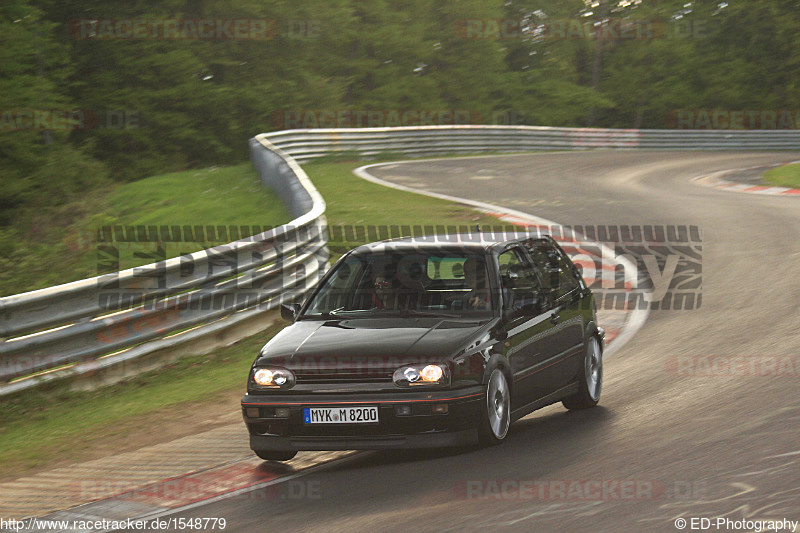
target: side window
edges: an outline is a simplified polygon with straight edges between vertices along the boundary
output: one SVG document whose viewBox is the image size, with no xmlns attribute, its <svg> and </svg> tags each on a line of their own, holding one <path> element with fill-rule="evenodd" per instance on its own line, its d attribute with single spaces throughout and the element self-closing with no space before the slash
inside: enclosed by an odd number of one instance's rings
<svg viewBox="0 0 800 533">
<path fill-rule="evenodd" d="M 552 290 L 555 300 L 580 287 L 579 282 L 574 273 L 572 265 L 552 243 L 545 239 L 535 239 L 525 243 L 534 264 L 539 271 L 546 289 Z"/>
<path fill-rule="evenodd" d="M 523 258 L 523 252 L 516 248 L 511 248 L 498 256 L 501 279 L 501 288 L 504 300 L 504 309 L 514 309 L 520 307 L 530 300 L 540 292 L 540 285 L 535 272 Z"/>
</svg>

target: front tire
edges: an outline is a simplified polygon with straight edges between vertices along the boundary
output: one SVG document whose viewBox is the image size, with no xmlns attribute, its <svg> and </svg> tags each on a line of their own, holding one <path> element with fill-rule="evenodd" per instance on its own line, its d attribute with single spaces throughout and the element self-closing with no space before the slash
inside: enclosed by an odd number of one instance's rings
<svg viewBox="0 0 800 533">
<path fill-rule="evenodd" d="M 596 406 L 599 401 L 602 388 L 603 367 L 602 366 L 602 352 L 600 348 L 599 342 L 596 336 L 592 336 L 588 341 L 584 361 L 583 370 L 581 376 L 579 391 L 574 395 L 564 399 L 562 402 L 565 408 L 572 410 L 579 409 L 584 409 Z"/>
<path fill-rule="evenodd" d="M 492 373 L 486 387 L 486 394 L 482 409 L 483 413 L 479 428 L 479 440 L 482 446 L 498 445 L 505 440 L 510 424 L 510 389 L 504 373 L 497 367 Z"/>
<path fill-rule="evenodd" d="M 288 451 L 265 451 L 255 451 L 255 454 L 260 458 L 267 461 L 287 461 L 295 457 L 298 452 L 296 450 Z"/>
</svg>

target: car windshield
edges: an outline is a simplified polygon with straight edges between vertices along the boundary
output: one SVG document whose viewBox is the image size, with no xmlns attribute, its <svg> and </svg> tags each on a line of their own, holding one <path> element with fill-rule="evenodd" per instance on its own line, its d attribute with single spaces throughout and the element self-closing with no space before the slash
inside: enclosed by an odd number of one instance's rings
<svg viewBox="0 0 800 533">
<path fill-rule="evenodd" d="M 491 316 L 496 305 L 492 298 L 485 254 L 460 251 L 452 252 L 437 250 L 429 253 L 423 252 L 353 254 L 337 265 L 318 290 L 300 318 L 349 318 L 385 316 L 428 316 L 462 318 L 485 318 Z"/>
</svg>

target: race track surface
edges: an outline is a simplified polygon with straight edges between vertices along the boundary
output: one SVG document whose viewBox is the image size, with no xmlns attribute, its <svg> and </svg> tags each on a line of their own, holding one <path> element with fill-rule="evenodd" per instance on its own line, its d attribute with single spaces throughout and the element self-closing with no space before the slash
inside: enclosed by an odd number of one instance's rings
<svg viewBox="0 0 800 533">
<path fill-rule="evenodd" d="M 606 362 L 602 406 L 584 412 L 568 412 L 559 405 L 539 411 L 515 423 L 504 446 L 446 452 L 363 452 L 288 481 L 289 485 L 268 495 L 245 493 L 173 515 L 179 517 L 226 517 L 226 531 L 455 531 L 500 528 L 523 531 L 676 531 L 676 518 L 800 519 L 800 337 L 797 326 L 800 313 L 800 198 L 739 194 L 696 186 L 689 179 L 716 171 L 799 159 L 796 153 L 766 154 L 683 152 L 598 151 L 579 153 L 551 153 L 400 163 L 373 169 L 374 176 L 399 184 L 505 206 L 566 224 L 698 225 L 702 231 L 702 307 L 694 310 L 653 311 L 638 334 Z M 676 357 L 713 357 L 735 370 L 675 372 Z"/>
</svg>

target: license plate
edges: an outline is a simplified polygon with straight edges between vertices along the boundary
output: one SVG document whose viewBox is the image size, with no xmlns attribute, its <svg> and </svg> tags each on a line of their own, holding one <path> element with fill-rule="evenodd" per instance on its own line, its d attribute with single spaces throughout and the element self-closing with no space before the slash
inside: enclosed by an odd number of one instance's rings
<svg viewBox="0 0 800 533">
<path fill-rule="evenodd" d="M 368 406 L 366 407 L 347 407 L 325 408 L 304 408 L 304 422 L 307 424 L 326 424 L 349 423 L 378 423 L 378 410 L 377 406 Z"/>
</svg>

